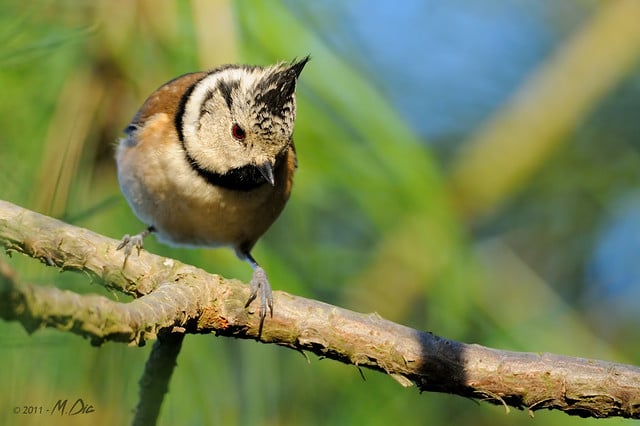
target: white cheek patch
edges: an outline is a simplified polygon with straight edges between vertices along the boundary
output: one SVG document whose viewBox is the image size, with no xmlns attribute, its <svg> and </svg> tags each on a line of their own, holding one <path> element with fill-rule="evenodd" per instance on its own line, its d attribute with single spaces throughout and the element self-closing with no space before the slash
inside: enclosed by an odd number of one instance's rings
<svg viewBox="0 0 640 426">
<path fill-rule="evenodd" d="M 293 99 L 282 107 L 285 114 L 269 114 L 267 108 L 262 108 L 255 116 L 255 100 L 248 95 L 254 93 L 258 84 L 273 75 L 273 68 L 247 67 L 229 67 L 215 71 L 198 81 L 187 96 L 182 115 L 182 146 L 189 162 L 194 166 L 215 173 L 224 174 L 231 170 L 272 160 L 288 144 L 291 137 L 295 104 Z M 247 133 L 247 138 L 242 140 L 233 137 L 233 127 L 238 123 Z M 277 89 L 277 85 L 271 84 L 269 88 L 273 90 Z"/>
</svg>

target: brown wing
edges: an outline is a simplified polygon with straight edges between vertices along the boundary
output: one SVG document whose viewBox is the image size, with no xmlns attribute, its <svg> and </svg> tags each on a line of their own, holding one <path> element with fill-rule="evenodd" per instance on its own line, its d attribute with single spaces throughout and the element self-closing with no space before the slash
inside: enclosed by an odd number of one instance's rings
<svg viewBox="0 0 640 426">
<path fill-rule="evenodd" d="M 150 95 L 136 114 L 129 125 L 128 130 L 134 130 L 141 127 L 149 118 L 158 113 L 164 113 L 173 118 L 181 104 L 181 99 L 190 87 L 206 76 L 208 72 L 196 72 L 183 75 L 172 80 L 166 83 Z"/>
</svg>

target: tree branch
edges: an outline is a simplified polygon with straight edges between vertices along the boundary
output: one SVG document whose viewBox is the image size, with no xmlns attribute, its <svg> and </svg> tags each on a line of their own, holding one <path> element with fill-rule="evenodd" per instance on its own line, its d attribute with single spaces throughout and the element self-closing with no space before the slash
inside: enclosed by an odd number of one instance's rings
<svg viewBox="0 0 640 426">
<path fill-rule="evenodd" d="M 555 355 L 505 351 L 453 341 L 387 321 L 374 314 L 360 314 L 334 306 L 276 291 L 274 295 L 274 317 L 267 319 L 259 340 L 313 353 L 342 362 L 385 372 L 405 386 L 416 384 L 421 391 L 445 392 L 533 411 L 545 408 L 561 410 L 572 415 L 599 417 L 615 416 L 640 418 L 640 368 L 616 363 Z M 29 332 L 45 326 L 67 330 L 89 338 L 94 345 L 109 340 L 139 344 L 177 327 L 187 333 L 209 333 L 240 338 L 258 339 L 259 319 L 252 307 L 244 309 L 249 287 L 236 280 L 228 280 L 174 260 L 153 255 L 144 251 L 124 264 L 123 254 L 115 250 L 117 241 L 26 210 L 0 200 L 0 242 L 8 253 L 19 252 L 65 269 L 81 271 L 99 279 L 106 286 L 137 298 L 130 303 L 119 303 L 97 295 L 80 295 L 54 288 L 35 286 L 20 282 L 4 267 L 0 267 L 0 318 L 20 321 Z"/>
<path fill-rule="evenodd" d="M 140 388 L 140 399 L 135 411 L 135 416 L 131 425 L 138 426 L 156 425 L 163 399 L 168 390 L 170 379 L 177 363 L 176 361 L 185 336 L 183 330 L 175 332 L 168 332 L 159 334 L 145 366 L 144 374 L 139 382 Z"/>
</svg>

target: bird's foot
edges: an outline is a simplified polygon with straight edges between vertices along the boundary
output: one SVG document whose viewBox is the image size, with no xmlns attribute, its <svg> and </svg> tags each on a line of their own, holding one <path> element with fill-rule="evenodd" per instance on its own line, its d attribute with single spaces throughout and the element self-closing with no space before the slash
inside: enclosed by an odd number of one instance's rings
<svg viewBox="0 0 640 426">
<path fill-rule="evenodd" d="M 128 234 L 124 235 L 119 245 L 117 246 L 116 250 L 124 249 L 125 261 L 129 256 L 134 248 L 137 250 L 137 254 L 139 255 L 140 251 L 143 247 L 143 241 L 145 237 L 155 230 L 153 226 L 151 226 L 139 233 L 132 236 Z"/>
<path fill-rule="evenodd" d="M 142 234 L 138 234 L 131 236 L 127 234 L 123 236 L 123 237 L 120 243 L 116 249 L 119 250 L 124 249 L 125 258 L 128 258 L 134 248 L 135 250 L 136 248 L 138 255 L 143 247 L 143 240 L 144 236 Z"/>
<path fill-rule="evenodd" d="M 271 288 L 266 273 L 262 267 L 256 265 L 250 282 L 251 288 L 251 292 L 248 300 L 245 305 L 245 308 L 249 306 L 259 295 L 260 309 L 259 313 L 260 317 L 260 322 L 258 335 L 261 335 L 265 318 L 267 313 L 267 308 L 269 311 L 271 316 L 273 316 L 273 297 Z"/>
</svg>

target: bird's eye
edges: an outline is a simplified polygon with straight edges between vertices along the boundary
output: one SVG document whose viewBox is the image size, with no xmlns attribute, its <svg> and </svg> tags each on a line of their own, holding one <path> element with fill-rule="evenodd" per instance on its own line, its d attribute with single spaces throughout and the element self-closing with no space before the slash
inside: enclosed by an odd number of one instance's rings
<svg viewBox="0 0 640 426">
<path fill-rule="evenodd" d="M 244 140 L 246 137 L 246 133 L 242 127 L 241 127 L 236 123 L 237 124 L 233 124 L 231 131 L 232 131 L 232 135 L 235 139 L 240 140 Z"/>
</svg>

